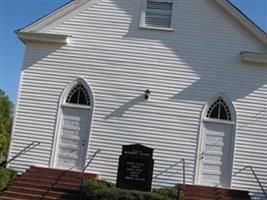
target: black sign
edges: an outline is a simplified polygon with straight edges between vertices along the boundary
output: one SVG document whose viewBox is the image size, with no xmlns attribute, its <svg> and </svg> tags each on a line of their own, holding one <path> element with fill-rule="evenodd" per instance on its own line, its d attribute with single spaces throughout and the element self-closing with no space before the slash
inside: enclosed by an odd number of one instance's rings
<svg viewBox="0 0 267 200">
<path fill-rule="evenodd" d="M 151 186 L 154 162 L 152 158 L 153 156 L 153 149 L 144 146 L 139 144 L 135 144 L 133 145 L 127 145 L 123 146 L 122 153 L 122 154 L 119 159 L 119 164 L 117 176 L 117 187 L 125 189 L 131 189 L 145 191 L 149 191 L 151 190 Z"/>
</svg>

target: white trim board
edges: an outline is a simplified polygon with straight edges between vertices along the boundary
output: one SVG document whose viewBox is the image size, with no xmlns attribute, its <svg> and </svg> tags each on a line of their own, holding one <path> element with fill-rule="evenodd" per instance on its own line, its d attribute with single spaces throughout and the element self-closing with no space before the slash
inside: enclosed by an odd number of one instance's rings
<svg viewBox="0 0 267 200">
<path fill-rule="evenodd" d="M 42 33 L 24 32 L 16 32 L 16 33 L 19 38 L 23 43 L 32 42 L 47 42 L 59 44 L 67 44 L 68 42 L 69 35 L 54 34 Z"/>
<path fill-rule="evenodd" d="M 245 62 L 250 62 L 262 64 L 267 64 L 267 54 L 260 53 L 250 52 L 242 52 L 240 53 L 242 61 Z"/>
</svg>

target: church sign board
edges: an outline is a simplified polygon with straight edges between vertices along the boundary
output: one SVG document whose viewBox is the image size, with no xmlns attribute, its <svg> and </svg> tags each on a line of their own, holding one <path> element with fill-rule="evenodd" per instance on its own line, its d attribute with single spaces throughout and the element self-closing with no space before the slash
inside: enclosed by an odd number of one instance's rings
<svg viewBox="0 0 267 200">
<path fill-rule="evenodd" d="M 151 189 L 152 178 L 154 162 L 153 157 L 153 149 L 147 147 L 140 144 L 134 144 L 132 145 L 124 145 L 122 149 L 122 154 L 119 159 L 119 164 L 117 176 L 117 187 L 124 189 L 131 189 L 143 191 L 150 191 Z"/>
</svg>

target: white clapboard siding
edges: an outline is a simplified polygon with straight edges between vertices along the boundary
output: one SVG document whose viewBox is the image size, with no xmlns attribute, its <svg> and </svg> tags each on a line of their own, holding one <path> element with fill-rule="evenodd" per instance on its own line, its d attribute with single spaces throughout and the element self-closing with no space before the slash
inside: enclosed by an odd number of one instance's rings
<svg viewBox="0 0 267 200">
<path fill-rule="evenodd" d="M 49 166 L 56 126 L 58 109 L 61 94 L 68 84 L 79 77 L 83 77 L 92 88 L 95 104 L 89 143 L 88 157 L 99 148 L 103 150 L 93 161 L 88 170 L 100 173 L 103 179 L 115 182 L 121 145 L 140 143 L 154 149 L 154 177 L 181 159 L 186 159 L 186 183 L 194 183 L 199 132 L 203 107 L 216 94 L 223 93 L 233 102 L 237 115 L 233 169 L 233 173 L 247 165 L 253 166 L 264 187 L 267 188 L 267 146 L 267 68 L 261 65 L 243 64 L 238 56 L 241 51 L 262 51 L 260 44 L 242 28 L 213 3 L 203 0 L 178 1 L 175 13 L 174 32 L 138 29 L 143 0 L 126 1 L 122 0 L 99 0 L 99 2 L 79 13 L 50 28 L 47 32 L 72 35 L 69 44 L 65 46 L 59 46 L 39 44 L 29 44 L 26 51 L 12 141 L 11 156 L 16 154 L 21 149 L 32 141 L 37 140 L 41 142 L 40 146 L 12 162 L 10 166 L 22 171 L 33 163 Z M 232 180 L 232 188 L 249 190 L 256 200 L 260 190 L 252 174 L 248 170 L 234 176 Z M 153 182 L 154 187 L 175 185 L 182 182 L 182 169 L 180 164 L 159 175 Z M 145 89 L 151 89 L 151 98 L 147 102 L 143 98 Z"/>
</svg>

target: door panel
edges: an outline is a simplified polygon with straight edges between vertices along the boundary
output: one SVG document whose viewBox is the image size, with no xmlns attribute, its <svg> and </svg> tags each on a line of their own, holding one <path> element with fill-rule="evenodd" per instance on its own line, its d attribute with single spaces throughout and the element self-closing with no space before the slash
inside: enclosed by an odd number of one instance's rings
<svg viewBox="0 0 267 200">
<path fill-rule="evenodd" d="M 232 125 L 229 124 L 206 122 L 204 124 L 204 128 L 201 152 L 200 163 L 200 176 L 199 180 L 200 184 L 216 186 L 229 187 L 230 185 L 231 170 L 232 166 L 230 165 L 232 156 L 231 147 L 232 149 Z"/>
<path fill-rule="evenodd" d="M 89 129 L 88 127 L 90 123 L 89 118 L 90 110 L 86 109 L 73 108 L 69 107 L 63 107 L 62 114 L 62 118 L 60 132 L 58 145 L 57 152 L 56 167 L 66 169 L 72 168 L 80 170 L 83 168 L 85 160 L 87 149 L 87 145 L 89 137 Z"/>
</svg>

